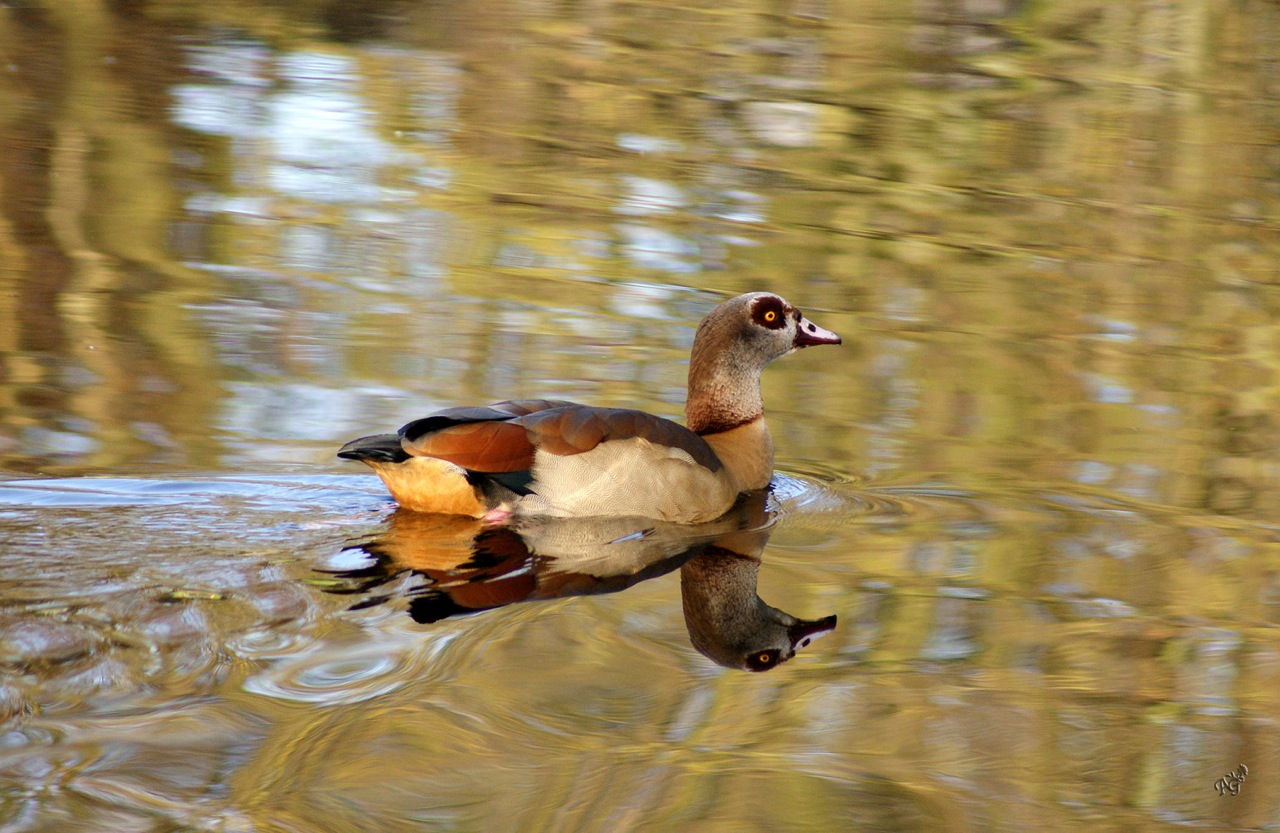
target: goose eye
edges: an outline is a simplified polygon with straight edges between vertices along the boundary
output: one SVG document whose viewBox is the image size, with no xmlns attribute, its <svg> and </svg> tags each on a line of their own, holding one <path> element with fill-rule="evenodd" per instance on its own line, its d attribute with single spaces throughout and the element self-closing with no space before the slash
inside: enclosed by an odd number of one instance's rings
<svg viewBox="0 0 1280 833">
<path fill-rule="evenodd" d="M 764 298 L 752 308 L 750 315 L 754 324 L 773 330 L 782 329 L 785 325 L 786 310 L 782 307 L 780 299 L 772 298 Z"/>
<path fill-rule="evenodd" d="M 780 656 L 779 652 L 772 650 L 767 650 L 752 654 L 748 654 L 745 658 L 745 663 L 748 670 L 755 671 L 764 671 L 776 665 L 780 660 Z"/>
</svg>

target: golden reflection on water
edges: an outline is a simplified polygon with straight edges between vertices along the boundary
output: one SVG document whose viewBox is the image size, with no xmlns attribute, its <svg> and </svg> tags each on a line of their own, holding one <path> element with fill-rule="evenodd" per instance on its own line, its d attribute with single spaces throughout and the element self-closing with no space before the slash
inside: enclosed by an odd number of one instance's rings
<svg viewBox="0 0 1280 833">
<path fill-rule="evenodd" d="M 0 465 L 16 475 L 107 476 L 0 483 L 0 817 L 8 830 L 218 828 L 235 830 L 442 829 L 1166 829 L 1280 824 L 1277 677 L 1277 219 L 1280 11 L 1270 2 L 869 3 L 508 5 L 100 2 L 9 3 L 0 20 Z M 768 676 L 720 672 L 688 645 L 674 573 L 611 595 L 514 606 L 421 626 L 386 605 L 360 610 L 310 584 L 328 557 L 381 531 L 382 491 L 330 458 L 342 439 L 443 406 L 548 395 L 679 415 L 693 325 L 721 296 L 774 289 L 847 338 L 839 352 L 794 357 L 765 375 L 765 395 L 779 457 L 781 514 L 759 566 L 760 596 L 808 618 L 838 612 L 841 628 Z M 1243 762 L 1251 773 L 1237 796 L 1218 797 L 1211 785 Z"/>
<path fill-rule="evenodd" d="M 528 518 L 497 527 L 472 519 L 396 509 L 385 532 L 343 550 L 326 571 L 336 576 L 328 592 L 364 595 L 351 609 L 361 609 L 393 600 L 406 602 L 410 618 L 420 624 L 521 602 L 619 592 L 639 582 L 680 569 L 683 614 L 692 643 L 702 655 L 725 667 L 760 672 L 775 669 L 837 625 L 835 614 L 812 620 L 798 619 L 765 603 L 757 594 L 757 576 L 778 510 L 770 493 L 762 490 L 745 495 L 728 513 L 712 522 L 691 526 L 629 517 L 548 519 Z"/>
</svg>

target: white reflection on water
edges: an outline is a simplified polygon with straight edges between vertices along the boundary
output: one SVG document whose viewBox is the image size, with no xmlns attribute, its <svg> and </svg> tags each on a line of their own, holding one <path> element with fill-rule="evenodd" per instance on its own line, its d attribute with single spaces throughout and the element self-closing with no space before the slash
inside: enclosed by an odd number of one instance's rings
<svg viewBox="0 0 1280 833">
<path fill-rule="evenodd" d="M 454 175 L 436 156 L 453 130 L 459 72 L 448 57 L 416 51 L 367 49 L 352 53 L 292 52 L 275 56 L 257 43 L 229 42 L 190 49 L 189 67 L 199 80 L 173 87 L 172 121 L 195 132 L 232 138 L 230 187 L 218 186 L 224 193 L 197 193 L 186 201 L 187 210 L 222 215 L 241 227 L 255 220 L 268 221 L 260 233 L 276 237 L 282 265 L 309 270 L 348 269 L 364 274 L 412 266 L 437 275 L 438 236 L 450 230 L 450 223 L 435 217 L 424 223 L 418 202 L 423 188 L 444 188 Z M 369 99 L 370 76 L 386 61 L 411 82 L 393 92 L 405 98 L 400 142 L 388 141 L 379 129 L 384 118 Z M 412 250 L 390 258 L 370 258 L 366 248 L 381 239 L 393 239 L 397 253 L 411 240 L 418 241 Z M 319 223 L 289 222 L 314 216 L 316 204 L 347 207 L 348 217 L 327 216 Z M 312 209 L 288 211 L 279 199 L 297 202 Z M 360 206 L 383 206 L 384 210 L 371 214 Z"/>
<path fill-rule="evenodd" d="M 666 230 L 627 222 L 616 227 L 623 240 L 623 253 L 637 266 L 674 274 L 688 274 L 700 271 L 699 256 L 700 250 L 692 241 Z"/>
<path fill-rule="evenodd" d="M 172 116 L 178 124 L 203 133 L 232 136 L 246 143 L 236 155 L 247 162 L 264 155 L 265 170 L 257 172 L 266 186 L 278 194 L 321 203 L 370 203 L 408 196 L 408 192 L 386 191 L 380 180 L 380 169 L 392 164 L 410 167 L 423 163 L 418 155 L 384 142 L 376 128 L 376 121 L 361 95 L 359 68 L 353 58 L 338 54 L 301 52 L 286 54 L 270 63 L 262 47 L 241 43 L 192 49 L 191 67 L 196 71 L 213 75 L 215 83 L 177 85 L 172 89 L 176 104 Z"/>
<path fill-rule="evenodd" d="M 614 209 L 619 214 L 639 216 L 651 214 L 669 213 L 683 207 L 687 201 L 683 191 L 673 184 L 652 178 L 626 175 L 622 177 L 624 192 L 620 205 Z"/>
<path fill-rule="evenodd" d="M 419 635 L 411 634 L 399 640 L 385 638 L 339 648 L 316 644 L 304 653 L 288 656 L 246 680 L 243 687 L 247 691 L 276 699 L 328 705 L 356 703 L 389 694 L 404 685 L 412 677 L 407 673 L 408 663 L 405 655 L 425 644 Z M 443 634 L 430 642 L 448 642 L 452 636 Z"/>
<path fill-rule="evenodd" d="M 231 137 L 232 178 L 221 194 L 197 193 L 186 200 L 187 211 L 221 216 L 242 229 L 259 222 L 259 233 L 275 239 L 274 267 L 337 273 L 351 280 L 370 275 L 442 277 L 445 240 L 457 245 L 475 235 L 450 212 L 437 211 L 424 223 L 422 202 L 439 192 L 458 191 L 459 171 L 451 154 L 463 78 L 455 57 L 421 50 L 364 47 L 345 52 L 292 52 L 275 56 L 257 43 L 233 41 L 190 49 L 188 65 L 199 80 L 174 86 L 172 120 L 202 134 Z M 684 184 L 636 174 L 620 174 L 612 211 L 637 218 L 614 228 L 616 250 L 605 250 L 636 268 L 671 274 L 690 274 L 724 267 L 726 246 L 752 242 L 722 230 L 697 236 L 658 226 L 656 217 L 689 211 L 738 223 L 760 223 L 764 218 L 763 197 L 742 187 L 742 175 L 730 165 L 700 166 L 696 194 Z M 682 151 L 678 142 L 620 133 L 618 145 L 639 155 Z M 505 242 L 496 247 L 498 265 L 518 268 L 517 245 Z M 586 268 L 583 264 L 546 263 L 546 252 L 532 250 L 531 267 Z M 356 207 L 375 205 L 387 209 L 377 218 L 359 215 Z M 572 230 L 571 239 L 588 239 L 597 232 L 586 225 Z M 247 192 L 255 191 L 300 204 L 292 207 Z M 383 252 L 367 251 L 382 242 Z M 520 236 L 519 228 L 502 232 Z"/>
</svg>

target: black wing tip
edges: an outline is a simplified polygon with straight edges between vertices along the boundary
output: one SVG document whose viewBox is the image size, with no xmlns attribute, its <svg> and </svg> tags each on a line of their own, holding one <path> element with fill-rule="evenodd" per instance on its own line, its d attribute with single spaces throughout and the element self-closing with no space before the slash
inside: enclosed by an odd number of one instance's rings
<svg viewBox="0 0 1280 833">
<path fill-rule="evenodd" d="M 398 437 L 411 442 L 415 441 L 425 435 L 455 423 L 447 418 L 435 416 L 430 416 L 411 421 L 400 428 L 398 432 Z"/>
<path fill-rule="evenodd" d="M 443 410 L 407 423 L 399 429 L 398 436 L 410 442 L 414 442 L 431 433 L 457 425 L 491 421 L 504 422 L 517 418 L 517 414 L 503 411 L 493 407 L 458 407 Z"/>
<path fill-rule="evenodd" d="M 336 454 L 341 458 L 363 461 L 397 463 L 406 461 L 411 456 L 402 448 L 400 436 L 396 434 L 382 434 L 363 437 L 351 441 L 342 446 Z"/>
</svg>

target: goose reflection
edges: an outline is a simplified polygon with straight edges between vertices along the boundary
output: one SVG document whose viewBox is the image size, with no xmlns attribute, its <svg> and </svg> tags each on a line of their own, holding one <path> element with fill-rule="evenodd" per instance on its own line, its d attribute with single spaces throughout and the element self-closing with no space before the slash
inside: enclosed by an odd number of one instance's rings
<svg viewBox="0 0 1280 833">
<path fill-rule="evenodd" d="M 364 559 L 358 568 L 325 570 L 340 581 L 328 591 L 364 595 L 353 610 L 405 599 L 410 617 L 421 624 L 519 602 L 616 592 L 679 568 L 684 615 L 691 642 L 700 653 L 722 666 L 752 671 L 772 670 L 836 626 L 836 615 L 803 621 L 766 603 L 757 594 L 757 574 L 775 519 L 766 491 L 745 495 L 731 512 L 714 522 L 695 526 L 657 523 L 651 519 L 619 518 L 528 519 L 509 526 L 487 526 L 477 520 L 396 510 L 386 532 L 343 551 Z M 404 578 L 416 576 L 417 586 L 402 590 Z"/>
</svg>

